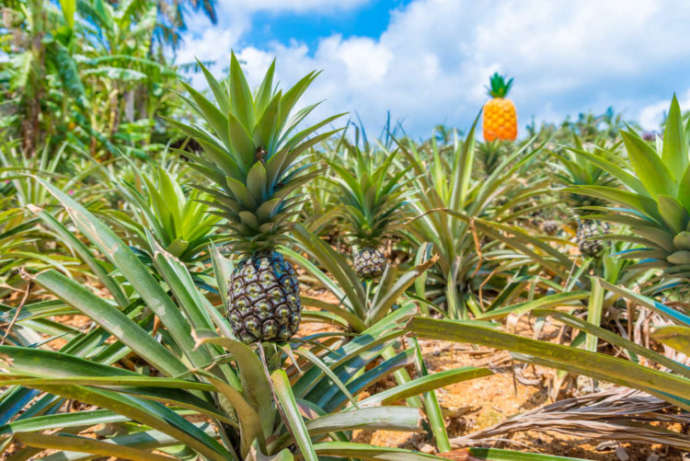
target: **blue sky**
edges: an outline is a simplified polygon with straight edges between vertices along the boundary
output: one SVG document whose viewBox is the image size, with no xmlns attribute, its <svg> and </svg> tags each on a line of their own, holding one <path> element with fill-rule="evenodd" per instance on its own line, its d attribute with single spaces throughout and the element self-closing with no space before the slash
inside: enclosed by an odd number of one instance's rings
<svg viewBox="0 0 690 461">
<path fill-rule="evenodd" d="M 319 40 L 330 35 L 339 34 L 345 38 L 360 36 L 375 38 L 379 37 L 387 28 L 392 9 L 403 7 L 412 0 L 373 0 L 368 2 L 363 2 L 358 7 L 338 11 L 334 14 L 312 14 L 308 11 L 289 11 L 260 10 L 251 17 L 252 32 L 243 37 L 244 44 L 260 48 L 272 42 L 288 43 L 293 40 L 304 43 L 312 51 L 317 48 Z"/>
<path fill-rule="evenodd" d="M 576 1 L 508 0 L 483 1 L 465 0 L 218 0 L 219 23 L 214 26 L 202 15 L 196 13 L 188 21 L 189 29 L 176 59 L 185 63 L 196 57 L 217 62 L 212 68 L 217 73 L 227 66 L 230 48 L 242 58 L 250 80 L 257 82 L 273 57 L 277 57 L 277 75 L 287 85 L 314 68 L 323 70 L 304 103 L 323 100 L 319 115 L 323 116 L 342 111 L 359 114 L 371 132 L 378 132 L 388 111 L 413 135 L 426 136 L 438 122 L 466 129 L 486 99 L 485 86 L 494 70 L 516 78 L 511 95 L 518 109 L 521 132 L 533 117 L 538 121 L 560 121 L 568 114 L 590 111 L 600 113 L 610 106 L 649 129 L 656 128 L 674 90 L 684 108 L 690 109 L 690 4 L 682 0 L 580 0 Z M 194 84 L 203 85 L 198 75 Z"/>
</svg>

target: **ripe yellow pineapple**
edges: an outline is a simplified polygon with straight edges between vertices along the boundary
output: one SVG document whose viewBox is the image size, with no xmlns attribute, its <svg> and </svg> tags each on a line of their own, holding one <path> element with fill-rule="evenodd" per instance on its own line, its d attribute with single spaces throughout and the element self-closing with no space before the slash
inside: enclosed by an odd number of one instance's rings
<svg viewBox="0 0 690 461">
<path fill-rule="evenodd" d="M 504 140 L 515 140 L 517 136 L 517 116 L 515 107 L 512 101 L 506 98 L 513 81 L 512 77 L 506 82 L 504 77 L 495 72 L 490 80 L 489 94 L 492 98 L 484 105 L 483 116 L 483 135 L 485 141 Z"/>
</svg>

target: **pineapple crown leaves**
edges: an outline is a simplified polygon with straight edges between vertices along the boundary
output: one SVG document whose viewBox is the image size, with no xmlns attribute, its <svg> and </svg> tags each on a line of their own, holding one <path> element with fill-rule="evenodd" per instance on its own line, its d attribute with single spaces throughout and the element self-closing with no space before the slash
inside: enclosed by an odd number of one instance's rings
<svg viewBox="0 0 690 461">
<path fill-rule="evenodd" d="M 342 193 L 343 209 L 350 228 L 350 233 L 359 243 L 376 246 L 385 235 L 390 235 L 402 221 L 402 209 L 406 204 L 405 180 L 408 176 L 409 168 L 398 171 L 392 171 L 397 151 L 388 152 L 382 149 L 375 149 L 367 141 L 362 148 L 358 142 L 351 143 L 343 135 L 337 149 L 343 148 L 343 155 L 339 156 L 346 162 L 344 166 L 331 159 L 324 159 L 335 175 L 326 179 Z M 356 141 L 358 130 L 354 133 Z"/>
<path fill-rule="evenodd" d="M 493 98 L 505 98 L 509 92 L 512 85 L 514 79 L 512 78 L 506 81 L 505 76 L 501 75 L 496 71 L 490 78 L 490 85 L 486 87 L 489 95 Z"/>
<path fill-rule="evenodd" d="M 185 124 L 172 120 L 172 124 L 197 141 L 203 147 L 203 154 L 194 157 L 192 166 L 213 182 L 215 187 L 204 187 L 213 197 L 217 213 L 227 218 L 238 250 L 249 252 L 271 250 L 287 229 L 289 222 L 286 218 L 294 216 L 297 202 L 287 200 L 290 193 L 319 174 L 318 170 L 303 162 L 309 148 L 336 133 L 338 129 L 315 135 L 316 131 L 344 114 L 337 114 L 298 131 L 298 126 L 319 104 L 309 105 L 295 112 L 294 107 L 318 74 L 312 71 L 286 91 L 279 90 L 274 83 L 275 61 L 271 64 L 258 88 L 252 93 L 234 52 L 231 56 L 230 74 L 226 80 L 218 81 L 200 61 L 199 66 L 203 72 L 215 101 L 211 100 L 184 82 L 188 96 L 181 96 L 202 121 L 198 123 Z"/>
</svg>

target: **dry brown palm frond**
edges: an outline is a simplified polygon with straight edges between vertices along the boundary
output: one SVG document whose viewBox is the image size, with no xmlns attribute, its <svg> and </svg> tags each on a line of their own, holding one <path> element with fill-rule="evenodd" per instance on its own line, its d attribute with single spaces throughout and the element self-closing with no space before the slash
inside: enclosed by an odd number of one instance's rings
<svg viewBox="0 0 690 461">
<path fill-rule="evenodd" d="M 679 423 L 683 425 L 690 425 L 690 415 L 665 411 L 674 407 L 668 403 L 640 391 L 616 387 L 604 391 L 574 398 L 566 399 L 517 415 L 488 428 L 450 440 L 454 447 L 462 447 L 474 445 L 509 434 L 526 431 L 557 432 L 590 439 L 607 440 L 617 440 L 636 443 L 658 443 L 684 450 L 690 450 L 690 437 L 686 434 L 671 431 L 663 427 L 668 424 Z"/>
</svg>

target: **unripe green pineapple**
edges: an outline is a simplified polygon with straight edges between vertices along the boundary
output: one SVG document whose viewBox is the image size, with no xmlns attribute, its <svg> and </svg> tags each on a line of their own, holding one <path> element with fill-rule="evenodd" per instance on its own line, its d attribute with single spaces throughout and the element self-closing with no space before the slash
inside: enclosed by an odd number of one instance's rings
<svg viewBox="0 0 690 461">
<path fill-rule="evenodd" d="M 235 335 L 244 342 L 284 342 L 297 332 L 301 311 L 298 280 L 292 265 L 274 250 L 286 237 L 300 201 L 295 192 L 303 184 L 316 176 L 319 172 L 304 162 L 306 149 L 331 135 L 337 130 L 307 138 L 317 130 L 341 115 L 330 117 L 315 125 L 297 130 L 297 126 L 316 106 L 312 105 L 293 114 L 292 109 L 318 73 L 310 73 L 285 92 L 276 90 L 273 80 L 275 63 L 271 64 L 260 86 L 252 93 L 234 53 L 231 58 L 230 75 L 226 81 L 219 82 L 200 64 L 216 101 L 211 101 L 187 84 L 188 104 L 200 116 L 201 122 L 188 125 L 171 121 L 201 145 L 203 153 L 192 159 L 192 165 L 209 180 L 200 188 L 212 195 L 217 213 L 226 218 L 228 231 L 232 238 L 230 248 L 242 258 L 233 271 L 229 286 L 227 312 Z"/>
</svg>

